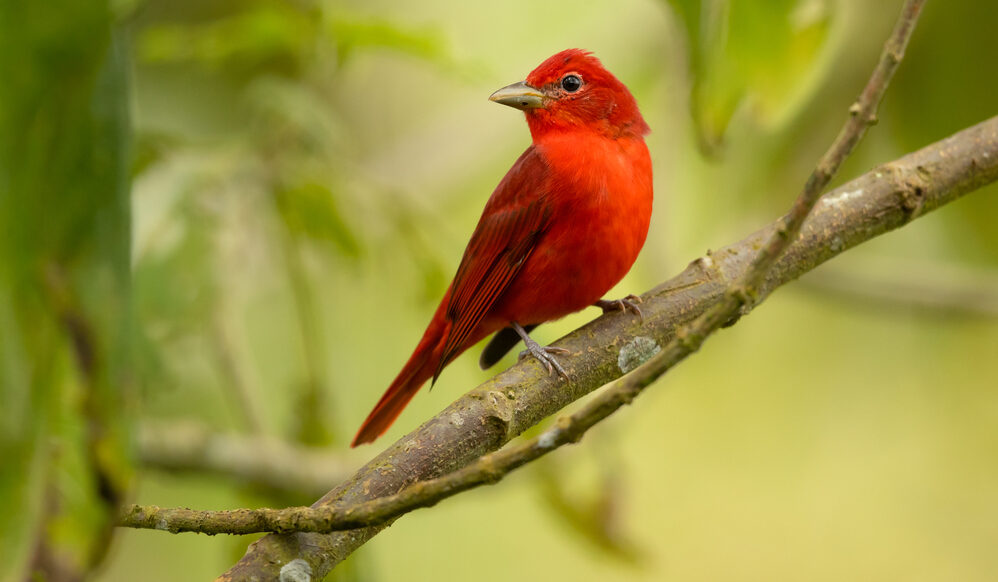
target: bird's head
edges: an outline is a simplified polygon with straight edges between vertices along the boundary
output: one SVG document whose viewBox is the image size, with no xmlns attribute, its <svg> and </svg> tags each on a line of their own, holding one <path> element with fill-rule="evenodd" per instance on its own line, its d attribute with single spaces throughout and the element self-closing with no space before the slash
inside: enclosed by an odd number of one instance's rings
<svg viewBox="0 0 998 582">
<path fill-rule="evenodd" d="M 641 116 L 636 102 L 627 87 L 602 66 L 599 60 L 588 52 L 578 49 L 568 49 L 553 55 L 531 72 L 525 81 L 512 84 L 497 91 L 490 96 L 490 100 L 523 110 L 535 140 L 547 132 L 555 130 L 587 129 L 603 133 L 609 137 L 640 137 L 651 131 Z"/>
</svg>

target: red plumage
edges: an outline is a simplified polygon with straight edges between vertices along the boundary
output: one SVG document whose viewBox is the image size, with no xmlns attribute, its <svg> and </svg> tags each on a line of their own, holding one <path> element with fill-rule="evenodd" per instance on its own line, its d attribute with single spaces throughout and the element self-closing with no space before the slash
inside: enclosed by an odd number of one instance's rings
<svg viewBox="0 0 998 582">
<path fill-rule="evenodd" d="M 651 161 L 643 137 L 649 131 L 629 90 L 587 52 L 572 48 L 548 58 L 527 77 L 526 83 L 515 84 L 496 92 L 491 99 L 524 110 L 533 142 L 504 177 L 487 202 L 455 276 L 416 349 L 358 431 L 351 446 L 372 441 L 385 432 L 422 385 L 466 349 L 492 333 L 516 323 L 525 327 L 556 319 L 594 304 L 627 273 L 644 243 L 650 220 L 653 198 Z"/>
</svg>

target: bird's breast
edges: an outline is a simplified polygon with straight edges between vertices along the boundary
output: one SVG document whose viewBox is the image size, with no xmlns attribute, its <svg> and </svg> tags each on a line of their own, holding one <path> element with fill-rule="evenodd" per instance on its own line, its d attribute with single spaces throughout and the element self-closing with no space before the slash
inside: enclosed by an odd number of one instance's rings
<svg viewBox="0 0 998 582">
<path fill-rule="evenodd" d="M 537 323 L 558 318 L 591 305 L 601 298 L 628 272 L 638 255 L 647 235 L 653 200 L 651 163 L 646 146 L 641 139 L 616 140 L 601 138 L 582 138 L 538 144 L 538 148 L 550 167 L 549 182 L 545 188 L 552 214 L 550 224 L 497 308 L 502 317 L 522 324 Z"/>
</svg>

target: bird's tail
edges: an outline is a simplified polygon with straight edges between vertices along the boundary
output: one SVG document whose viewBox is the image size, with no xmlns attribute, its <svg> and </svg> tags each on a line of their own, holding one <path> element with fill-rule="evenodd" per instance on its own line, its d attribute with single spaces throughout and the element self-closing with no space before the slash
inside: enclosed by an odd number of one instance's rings
<svg viewBox="0 0 998 582">
<path fill-rule="evenodd" d="M 447 301 L 445 297 L 426 330 L 422 338 L 410 358 L 362 424 L 352 442 L 351 447 L 372 442 L 383 434 L 393 423 L 420 388 L 437 370 L 447 332 L 450 326 L 443 315 Z"/>
</svg>

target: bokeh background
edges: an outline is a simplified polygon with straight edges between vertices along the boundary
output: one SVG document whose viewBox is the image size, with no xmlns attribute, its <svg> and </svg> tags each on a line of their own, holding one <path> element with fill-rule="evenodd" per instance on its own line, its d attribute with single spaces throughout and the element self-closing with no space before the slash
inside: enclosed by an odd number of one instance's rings
<svg viewBox="0 0 998 582">
<path fill-rule="evenodd" d="M 633 91 L 653 131 L 648 140 L 655 166 L 656 207 L 648 242 L 634 269 L 611 295 L 644 292 L 707 250 L 734 242 L 780 215 L 834 135 L 874 64 L 901 4 L 858 0 L 501 2 L 151 0 L 33 3 L 1 1 L 2 74 L 0 234 L 0 495 L 3 579 L 22 580 L 33 562 L 71 577 L 97 562 L 95 580 L 192 580 L 214 578 L 241 556 L 249 539 L 107 529 L 107 489 L 95 485 L 94 466 L 121 500 L 214 509 L 310 503 L 315 493 L 194 471 L 167 470 L 148 459 L 139 435 L 207 431 L 321 448 L 349 471 L 493 373 L 477 370 L 477 349 L 450 365 L 432 392 L 421 392 L 384 439 L 354 452 L 345 445 L 409 354 L 447 285 L 488 194 L 530 139 L 522 115 L 485 99 L 561 48 L 591 49 Z M 398 520 L 331 574 L 329 580 L 840 580 L 844 579 L 993 580 L 998 567 L 998 193 L 992 186 L 846 254 L 775 295 L 578 444 L 517 472 L 498 486 L 473 491 Z M 841 173 L 846 179 L 998 113 L 998 4 L 981 0 L 929 1 L 875 128 Z M 545 344 L 598 315 L 595 309 L 540 327 L 534 336 Z"/>
</svg>

